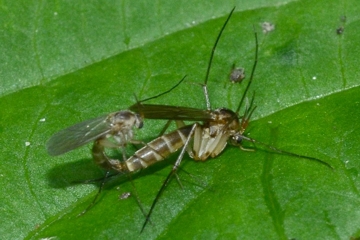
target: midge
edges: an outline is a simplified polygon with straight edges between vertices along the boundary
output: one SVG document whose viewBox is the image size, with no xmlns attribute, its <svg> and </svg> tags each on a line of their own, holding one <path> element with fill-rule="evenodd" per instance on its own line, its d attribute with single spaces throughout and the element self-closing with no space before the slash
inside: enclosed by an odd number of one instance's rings
<svg viewBox="0 0 360 240">
<path fill-rule="evenodd" d="M 239 114 L 250 86 L 252 82 L 257 63 L 258 55 L 258 44 L 257 35 L 255 31 L 256 50 L 255 51 L 255 58 L 249 81 L 245 89 L 236 111 L 225 108 L 211 109 L 207 87 L 207 83 L 214 53 L 218 42 L 234 10 L 233 8 L 226 20 L 219 33 L 212 49 L 203 87 L 207 106 L 207 110 L 193 108 L 162 105 L 142 104 L 142 101 L 132 105 L 129 109 L 140 114 L 142 117 L 152 119 L 166 119 L 170 121 L 175 120 L 178 129 L 172 132 L 163 135 L 146 144 L 143 148 L 139 150 L 131 157 L 124 162 L 120 162 L 115 170 L 122 172 L 135 171 L 149 166 L 159 161 L 163 160 L 171 154 L 181 149 L 180 153 L 176 161 L 154 200 L 143 225 L 142 232 L 148 222 L 151 214 L 159 198 L 174 174 L 176 174 L 186 150 L 190 157 L 196 160 L 204 161 L 211 157 L 213 158 L 219 155 L 224 149 L 228 142 L 242 149 L 242 141 L 245 140 L 262 145 L 276 152 L 310 160 L 316 161 L 328 167 L 332 168 L 329 164 L 317 158 L 305 156 L 281 150 L 250 138 L 244 135 L 252 114 L 256 108 L 253 104 L 254 100 L 254 95 L 249 104 L 245 104 L 243 116 Z M 185 120 L 194 121 L 198 122 L 188 125 L 183 124 Z M 107 157 L 104 153 L 101 158 Z M 102 148 L 98 148 L 100 153 Z"/>
<path fill-rule="evenodd" d="M 92 152 L 95 163 L 105 169 L 111 170 L 113 162 L 107 162 L 96 156 L 98 153 L 96 148 L 105 148 L 118 149 L 122 150 L 124 161 L 126 158 L 124 149 L 128 143 L 139 144 L 145 144 L 141 141 L 133 140 L 134 134 L 133 129 L 135 128 L 139 129 L 143 127 L 143 120 L 140 114 L 127 110 L 122 110 L 81 122 L 57 132 L 47 141 L 46 146 L 47 152 L 52 156 L 60 155 L 94 141 L 94 146 Z M 141 101 L 145 101 L 159 97 L 171 91 L 179 85 L 184 79 L 184 78 L 174 86 L 168 90 L 155 96 L 146 99 Z"/>
<path fill-rule="evenodd" d="M 133 127 L 142 128 L 143 124 L 143 121 L 140 115 L 127 110 L 111 113 L 111 114 L 88 120 L 84 121 L 62 130 L 52 136 L 48 141 L 46 147 L 49 154 L 53 156 L 60 155 L 77 148 L 85 144 L 96 140 L 96 145 L 100 145 L 109 148 L 123 148 L 128 143 L 138 143 L 138 141 L 133 140 Z M 106 169 L 109 169 L 108 163 L 95 161 L 97 164 Z M 113 141 L 110 140 L 111 137 Z"/>
</svg>

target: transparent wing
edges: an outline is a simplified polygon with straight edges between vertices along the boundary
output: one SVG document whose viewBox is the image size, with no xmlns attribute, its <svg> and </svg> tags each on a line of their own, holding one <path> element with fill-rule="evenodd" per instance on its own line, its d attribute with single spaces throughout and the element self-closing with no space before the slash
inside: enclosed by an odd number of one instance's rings
<svg viewBox="0 0 360 240">
<path fill-rule="evenodd" d="M 46 147 L 49 154 L 53 156 L 59 155 L 67 152 L 77 148 L 89 142 L 99 138 L 110 132 L 111 126 L 110 122 L 108 120 L 108 115 L 106 115 L 79 123 L 62 130 L 53 135 L 48 141 Z"/>
<path fill-rule="evenodd" d="M 145 104 L 134 104 L 129 108 L 130 110 L 140 114 L 142 117 L 150 119 L 158 119 L 177 120 L 200 121 L 206 121 L 213 120 L 213 114 L 209 111 L 201 109 L 185 107 L 181 107 L 165 105 Z"/>
</svg>

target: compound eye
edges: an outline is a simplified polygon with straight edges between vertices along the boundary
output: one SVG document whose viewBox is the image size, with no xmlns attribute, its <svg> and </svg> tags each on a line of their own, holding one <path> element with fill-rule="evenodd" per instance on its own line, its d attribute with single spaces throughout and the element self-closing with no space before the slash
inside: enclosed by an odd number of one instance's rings
<svg viewBox="0 0 360 240">
<path fill-rule="evenodd" d="M 115 117 L 115 118 L 118 122 L 122 121 L 122 122 L 127 120 L 131 118 L 132 117 L 132 113 L 131 113 L 128 111 L 120 111 L 116 113 L 114 117 Z"/>
<path fill-rule="evenodd" d="M 234 140 L 237 144 L 241 144 L 241 143 L 243 139 L 241 135 L 236 135 L 238 136 L 234 136 Z"/>
<path fill-rule="evenodd" d="M 242 139 L 241 135 L 239 136 L 240 135 L 235 135 L 231 137 L 230 143 L 235 146 L 237 146 L 241 145 Z"/>
</svg>

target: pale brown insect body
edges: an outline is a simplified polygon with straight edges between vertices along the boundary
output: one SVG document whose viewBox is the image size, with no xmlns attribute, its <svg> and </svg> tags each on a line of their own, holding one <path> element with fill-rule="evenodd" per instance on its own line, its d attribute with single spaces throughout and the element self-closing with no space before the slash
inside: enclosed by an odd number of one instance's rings
<svg viewBox="0 0 360 240">
<path fill-rule="evenodd" d="M 188 127 L 183 127 L 185 128 L 180 128 L 170 133 L 163 135 L 148 143 L 142 148 L 136 151 L 134 155 L 124 161 L 120 161 L 116 159 L 109 158 L 105 151 L 105 147 L 100 142 L 96 141 L 92 149 L 92 154 L 95 161 L 99 163 L 107 163 L 110 169 L 123 173 L 133 172 L 147 167 L 159 161 L 163 160 L 172 153 L 175 152 L 184 145 L 183 140 L 187 140 L 185 139 L 188 138 L 190 131 Z"/>
</svg>

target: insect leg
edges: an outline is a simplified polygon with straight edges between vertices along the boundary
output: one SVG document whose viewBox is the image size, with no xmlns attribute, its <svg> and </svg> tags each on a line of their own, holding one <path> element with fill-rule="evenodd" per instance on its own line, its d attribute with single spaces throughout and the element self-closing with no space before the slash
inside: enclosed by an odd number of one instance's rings
<svg viewBox="0 0 360 240">
<path fill-rule="evenodd" d="M 79 217 L 83 215 L 92 207 L 93 207 L 96 202 L 96 201 L 98 197 L 102 191 L 103 188 L 105 184 L 106 179 L 109 177 L 110 172 L 108 171 L 106 171 L 106 173 L 104 177 L 103 181 L 102 181 L 98 191 L 93 200 L 89 205 L 87 208 L 77 215 Z"/>
<path fill-rule="evenodd" d="M 147 215 L 144 223 L 141 230 L 142 233 L 144 229 L 147 224 L 150 220 L 150 217 L 153 211 L 155 206 L 161 195 L 170 181 L 172 176 L 175 174 L 178 169 L 180 165 L 186 150 L 194 133 L 195 129 L 199 127 L 199 126 L 196 122 L 192 127 L 187 139 L 175 163 L 172 168 L 171 172 L 168 175 L 161 187 L 152 203 L 152 204 L 149 211 Z"/>
<path fill-rule="evenodd" d="M 194 151 L 192 150 L 193 148 L 192 146 L 188 145 L 186 146 L 186 150 L 191 158 L 195 157 L 194 156 Z M 185 126 L 185 125 L 184 121 L 180 120 L 176 120 L 176 122 L 175 120 L 177 128 L 180 128 Z M 179 178 L 178 181 L 181 186 L 180 180 Z M 201 126 L 196 127 L 198 128 Z M 196 133 L 196 130 L 195 131 Z"/>
<path fill-rule="evenodd" d="M 105 184 L 106 180 L 110 175 L 110 170 L 114 168 L 115 164 L 116 166 L 125 166 L 121 162 L 117 160 L 111 159 L 105 154 L 105 149 L 104 145 L 111 146 L 112 142 L 111 142 L 106 139 L 99 139 L 94 142 L 94 144 L 92 150 L 92 155 L 94 160 L 96 164 L 105 169 L 106 169 L 106 172 L 98 191 L 93 200 L 87 208 L 81 212 L 78 216 L 81 216 L 85 214 L 90 208 L 94 206 L 98 197 L 102 191 Z M 122 168 L 125 169 L 124 167 Z"/>
<path fill-rule="evenodd" d="M 145 210 L 140 199 L 137 191 L 133 180 L 132 177 L 132 172 L 130 172 L 127 168 L 127 174 L 126 174 L 128 178 L 131 183 L 134 195 L 135 195 L 136 203 L 137 201 L 138 206 L 140 209 L 144 217 L 148 216 L 147 215 Z M 151 221 L 150 222 L 151 224 Z"/>
<path fill-rule="evenodd" d="M 168 120 L 166 124 L 164 126 L 162 130 L 158 136 L 159 137 L 163 135 L 164 135 L 165 132 L 169 127 L 172 121 L 173 120 Z"/>
<path fill-rule="evenodd" d="M 125 146 L 120 146 L 122 151 L 123 161 L 116 160 L 110 158 L 106 155 L 104 146 L 111 147 L 117 146 L 113 143 L 105 139 L 99 139 L 94 142 L 92 153 L 95 163 L 103 168 L 107 169 L 105 176 L 99 188 L 99 190 L 93 200 L 87 208 L 82 212 L 78 216 L 85 214 L 91 207 L 93 207 L 97 200 L 104 187 L 106 181 L 110 175 L 110 170 L 115 170 L 120 173 L 125 173 L 131 183 L 136 200 L 139 207 L 144 216 L 146 216 L 146 213 L 142 205 L 137 192 L 131 176 L 131 173 L 124 162 L 126 159 L 125 150 Z M 130 141 L 137 143 L 141 141 Z"/>
<path fill-rule="evenodd" d="M 70 183 L 77 184 L 89 184 L 96 183 L 102 181 L 104 181 L 105 178 L 105 181 L 120 174 L 121 173 L 113 173 L 111 174 L 110 174 L 106 177 L 97 178 L 95 179 L 79 180 L 75 180 Z"/>
</svg>

